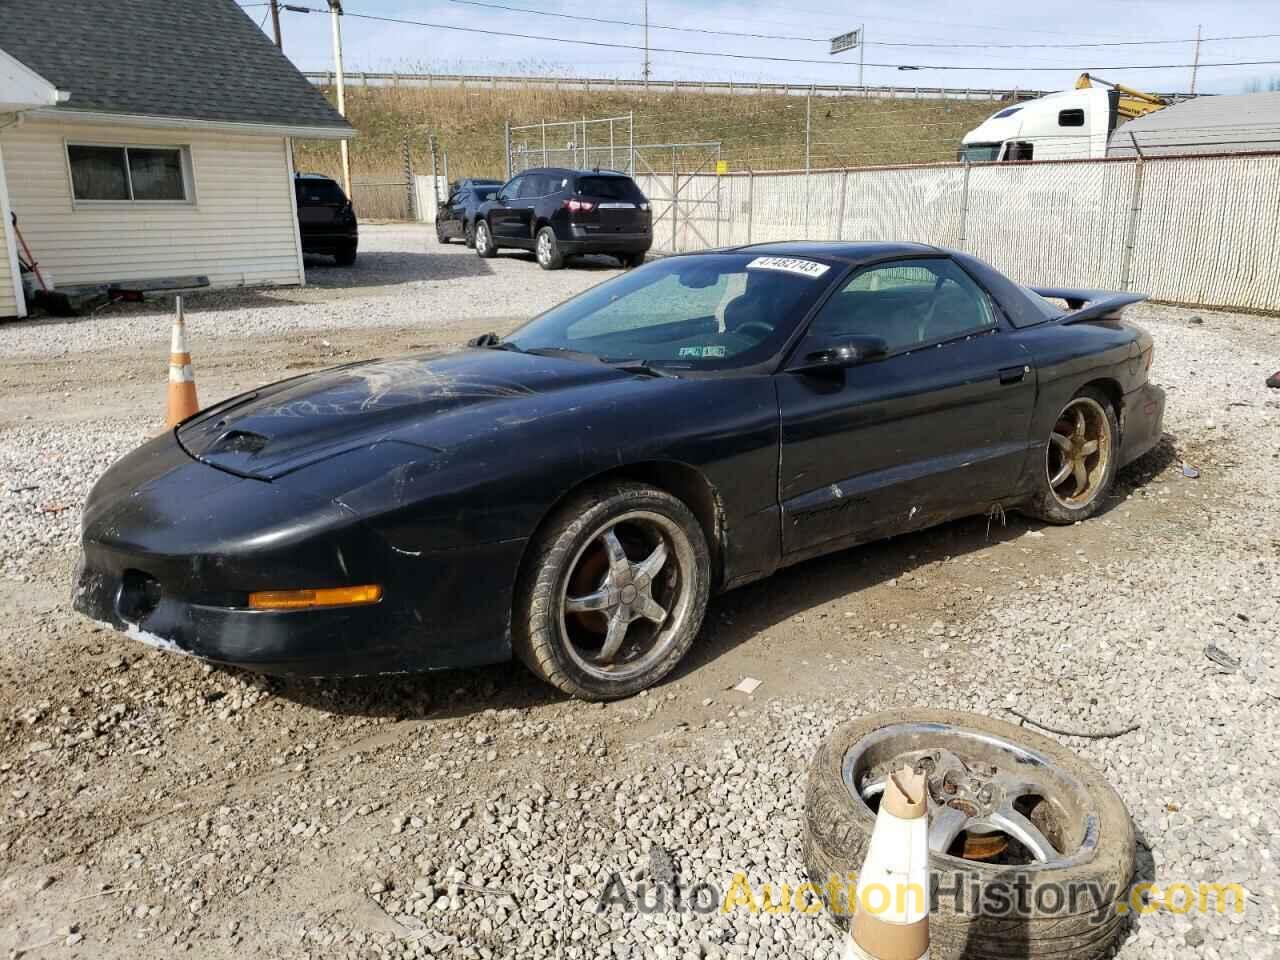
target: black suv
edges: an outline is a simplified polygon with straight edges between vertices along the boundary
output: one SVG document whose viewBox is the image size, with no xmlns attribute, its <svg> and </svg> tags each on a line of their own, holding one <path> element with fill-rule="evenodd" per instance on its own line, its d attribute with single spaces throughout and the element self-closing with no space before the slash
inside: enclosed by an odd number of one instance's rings
<svg viewBox="0 0 1280 960">
<path fill-rule="evenodd" d="M 322 174 L 295 174 L 295 193 L 301 241 L 303 252 L 332 255 L 340 266 L 349 266 L 355 262 L 358 248 L 358 223 L 352 204 L 339 185 L 332 179 Z"/>
<path fill-rule="evenodd" d="M 584 171 L 560 168 L 538 168 L 527 170 L 507 182 L 492 200 L 483 203 L 477 212 L 474 231 L 475 248 L 479 256 L 489 258 L 505 246 L 535 251 L 540 267 L 549 270 L 563 267 L 565 256 L 592 253 L 616 256 L 626 266 L 639 266 L 652 244 L 651 206 L 634 181 L 623 173 L 607 170 Z"/>
<path fill-rule="evenodd" d="M 450 185 L 448 199 L 438 204 L 436 216 L 436 231 L 438 241 L 443 244 L 460 237 L 464 240 L 467 247 L 474 247 L 474 228 L 476 212 L 490 194 L 498 192 L 503 184 L 498 180 L 475 178 L 464 178 Z"/>
</svg>

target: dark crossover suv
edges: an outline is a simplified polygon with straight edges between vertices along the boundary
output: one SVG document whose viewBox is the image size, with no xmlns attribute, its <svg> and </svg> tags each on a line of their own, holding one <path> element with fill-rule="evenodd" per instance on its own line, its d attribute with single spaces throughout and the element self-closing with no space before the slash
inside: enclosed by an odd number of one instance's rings
<svg viewBox="0 0 1280 960">
<path fill-rule="evenodd" d="M 355 262 L 358 246 L 358 223 L 352 204 L 340 186 L 332 179 L 322 174 L 295 174 L 295 194 L 302 248 L 304 253 L 332 255 L 339 265 L 348 266 Z"/>
<path fill-rule="evenodd" d="M 503 185 L 502 181 L 477 178 L 465 178 L 450 185 L 448 199 L 438 204 L 436 216 L 436 231 L 438 241 L 443 244 L 462 237 L 467 247 L 474 247 L 474 229 L 476 212 L 489 196 L 498 192 Z"/>
<path fill-rule="evenodd" d="M 492 199 L 481 205 L 476 215 L 474 231 L 475 250 L 480 257 L 491 258 L 504 246 L 535 251 L 539 266 L 548 270 L 562 268 L 566 256 L 578 254 L 604 254 L 617 257 L 626 266 L 640 266 L 652 244 L 652 214 L 648 200 L 629 176 L 612 170 L 583 171 L 560 168 L 537 168 L 527 170 L 508 181 Z"/>
</svg>

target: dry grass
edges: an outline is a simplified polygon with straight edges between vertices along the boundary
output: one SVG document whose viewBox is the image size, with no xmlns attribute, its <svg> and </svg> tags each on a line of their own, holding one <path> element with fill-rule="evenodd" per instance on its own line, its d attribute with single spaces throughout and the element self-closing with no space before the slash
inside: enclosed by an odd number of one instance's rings
<svg viewBox="0 0 1280 960">
<path fill-rule="evenodd" d="M 354 177 L 398 176 L 403 172 L 402 145 L 408 137 L 415 173 L 431 172 L 427 135 L 434 132 L 443 151 L 448 151 L 450 176 L 504 176 L 503 135 L 505 121 L 524 123 L 542 120 L 634 114 L 636 143 L 722 141 L 722 156 L 733 170 L 770 170 L 803 168 L 805 156 L 805 98 L 800 96 L 675 93 L 651 94 L 535 88 L 526 90 L 401 87 L 349 88 L 348 115 L 361 135 L 350 144 Z M 884 100 L 855 97 L 814 97 L 811 106 L 811 160 L 814 168 L 945 161 L 953 159 L 961 136 L 999 107 L 996 103 L 947 100 Z M 310 141 L 296 144 L 298 168 L 334 174 L 338 171 L 337 144 Z M 625 121 L 615 132 L 619 143 L 626 142 Z M 537 152 L 541 142 L 529 144 Z"/>
</svg>

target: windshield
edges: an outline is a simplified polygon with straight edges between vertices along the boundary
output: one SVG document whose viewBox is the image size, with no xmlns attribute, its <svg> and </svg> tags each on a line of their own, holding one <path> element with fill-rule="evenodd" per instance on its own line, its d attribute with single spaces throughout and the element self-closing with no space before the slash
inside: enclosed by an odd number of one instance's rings
<svg viewBox="0 0 1280 960">
<path fill-rule="evenodd" d="M 658 261 L 594 288 L 532 320 L 505 339 L 503 344 L 520 350 L 557 350 L 588 354 L 610 362 L 646 362 L 653 365 L 696 370 L 736 368 L 760 362 L 775 354 L 840 269 L 819 260 L 733 253 L 675 257 Z"/>
<path fill-rule="evenodd" d="M 960 161 L 977 162 L 989 162 L 997 160 L 1001 149 L 1002 143 L 974 143 L 963 145 L 959 153 Z"/>
</svg>

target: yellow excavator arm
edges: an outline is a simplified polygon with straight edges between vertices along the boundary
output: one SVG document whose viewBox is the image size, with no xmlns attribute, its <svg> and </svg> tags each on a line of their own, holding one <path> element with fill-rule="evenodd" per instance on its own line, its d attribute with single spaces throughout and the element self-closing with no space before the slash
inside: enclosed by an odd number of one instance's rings
<svg viewBox="0 0 1280 960">
<path fill-rule="evenodd" d="M 1112 88 L 1120 94 L 1117 106 L 1117 113 L 1128 120 L 1152 113 L 1164 108 L 1168 103 L 1164 98 L 1133 89 L 1126 86 L 1093 76 L 1086 72 L 1079 75 L 1075 87 L 1079 89 L 1090 88 L 1095 83 Z"/>
</svg>

